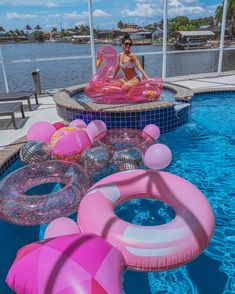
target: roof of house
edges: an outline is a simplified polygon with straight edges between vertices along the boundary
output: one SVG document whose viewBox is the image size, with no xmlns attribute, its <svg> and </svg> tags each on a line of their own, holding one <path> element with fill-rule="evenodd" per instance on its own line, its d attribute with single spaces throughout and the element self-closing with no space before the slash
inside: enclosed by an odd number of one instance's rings
<svg viewBox="0 0 235 294">
<path fill-rule="evenodd" d="M 179 33 L 180 35 L 184 37 L 195 36 L 214 36 L 215 34 L 211 31 L 178 31 L 174 33 Z"/>
<path fill-rule="evenodd" d="M 153 32 L 145 31 L 138 31 L 140 32 L 136 32 L 135 35 L 142 35 L 140 34 L 151 35 L 152 33 Z"/>
<path fill-rule="evenodd" d="M 127 28 L 123 28 L 123 29 L 118 30 L 123 33 L 134 33 L 138 31 L 138 29 Z"/>
</svg>

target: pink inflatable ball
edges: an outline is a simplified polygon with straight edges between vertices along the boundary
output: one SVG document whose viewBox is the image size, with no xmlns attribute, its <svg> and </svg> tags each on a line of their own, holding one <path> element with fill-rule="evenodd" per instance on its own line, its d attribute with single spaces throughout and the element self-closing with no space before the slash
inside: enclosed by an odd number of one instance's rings
<svg viewBox="0 0 235 294">
<path fill-rule="evenodd" d="M 77 234 L 81 232 L 80 231 L 78 224 L 76 222 L 69 218 L 63 217 L 59 217 L 61 218 L 54 219 L 47 227 L 45 231 L 44 238 L 45 239 L 47 239 L 62 236 L 73 234 Z"/>
<path fill-rule="evenodd" d="M 145 153 L 144 158 L 144 162 L 146 166 L 147 167 L 153 170 L 158 170 L 163 169 L 169 165 L 172 159 L 172 155 L 171 151 L 168 146 L 167 146 L 163 144 L 155 144 L 151 146 L 150 146 Z"/>
<path fill-rule="evenodd" d="M 92 143 L 91 142 L 87 133 L 85 129 L 80 129 L 73 127 L 65 127 L 61 129 L 56 131 L 53 135 L 51 139 L 51 148 L 54 155 L 56 159 L 66 160 L 71 161 L 79 161 L 81 153 L 85 150 L 90 147 Z"/>
<path fill-rule="evenodd" d="M 69 123 L 69 127 L 72 127 L 85 128 L 87 127 L 87 125 L 83 120 L 79 119 L 76 119 L 74 120 Z"/>
<path fill-rule="evenodd" d="M 51 123 L 45 122 L 39 122 L 34 124 L 33 124 L 29 129 L 27 133 L 27 141 L 37 140 L 38 141 L 48 144 L 50 144 L 50 141 L 53 134 L 55 133 L 56 129 Z"/>
<path fill-rule="evenodd" d="M 160 130 L 158 126 L 154 124 L 150 124 L 146 126 L 145 126 L 143 130 L 142 131 L 142 135 L 145 140 L 152 140 L 156 141 L 160 135 Z"/>
<path fill-rule="evenodd" d="M 106 125 L 103 121 L 99 120 L 93 120 L 95 121 L 91 121 L 87 126 L 87 129 L 89 133 L 93 138 L 95 140 L 99 140 L 103 138 L 106 134 L 107 130 L 107 126 Z"/>
<path fill-rule="evenodd" d="M 53 125 L 56 129 L 57 130 L 61 129 L 61 128 L 65 127 L 65 124 L 61 122 L 55 122 L 57 123 L 53 123 Z"/>
</svg>

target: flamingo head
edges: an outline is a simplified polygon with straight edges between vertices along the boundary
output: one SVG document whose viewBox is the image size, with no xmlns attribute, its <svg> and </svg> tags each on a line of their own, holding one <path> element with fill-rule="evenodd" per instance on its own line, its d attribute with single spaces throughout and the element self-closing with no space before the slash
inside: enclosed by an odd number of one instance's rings
<svg viewBox="0 0 235 294">
<path fill-rule="evenodd" d="M 99 68 L 103 62 L 104 60 L 106 63 L 107 64 L 116 64 L 117 60 L 117 55 L 116 51 L 112 46 L 108 45 L 104 45 L 98 49 L 96 63 L 97 68 Z"/>
</svg>

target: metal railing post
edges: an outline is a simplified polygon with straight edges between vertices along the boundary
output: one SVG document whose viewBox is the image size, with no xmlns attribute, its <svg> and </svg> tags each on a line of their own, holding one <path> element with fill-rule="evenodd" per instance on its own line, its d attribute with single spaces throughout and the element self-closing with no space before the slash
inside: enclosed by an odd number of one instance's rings
<svg viewBox="0 0 235 294">
<path fill-rule="evenodd" d="M 164 0 L 163 3 L 164 4 L 163 11 L 163 52 L 162 69 L 162 78 L 165 79 L 166 77 L 166 67 L 167 49 L 167 0 Z"/>
<path fill-rule="evenodd" d="M 40 73 L 39 69 L 36 69 L 36 70 L 32 72 L 33 82 L 34 80 L 35 92 L 38 94 L 36 95 L 40 95 L 42 94 L 41 83 L 40 77 Z"/>
<path fill-rule="evenodd" d="M 227 10 L 228 8 L 228 0 L 224 0 L 223 7 L 222 25 L 221 28 L 220 46 L 219 57 L 218 64 L 218 68 L 217 72 L 219 76 L 220 75 L 222 71 L 223 58 L 224 40 L 225 33 L 226 27 Z"/>
<path fill-rule="evenodd" d="M 144 55 L 137 55 L 137 57 L 143 69 L 144 69 L 145 65 L 145 62 Z"/>
<path fill-rule="evenodd" d="M 90 35 L 91 52 L 92 60 L 92 70 L 94 75 L 96 72 L 96 68 L 95 55 L 95 51 L 94 34 L 93 23 L 92 6 L 92 1 L 90 0 L 88 0 L 88 4 L 89 18 Z"/>
<path fill-rule="evenodd" d="M 0 46 L 0 59 L 2 67 L 3 75 L 5 86 L 6 91 L 8 94 L 9 90 L 8 83 L 5 69 L 5 65 L 4 64 L 2 52 L 1 45 Z"/>
</svg>

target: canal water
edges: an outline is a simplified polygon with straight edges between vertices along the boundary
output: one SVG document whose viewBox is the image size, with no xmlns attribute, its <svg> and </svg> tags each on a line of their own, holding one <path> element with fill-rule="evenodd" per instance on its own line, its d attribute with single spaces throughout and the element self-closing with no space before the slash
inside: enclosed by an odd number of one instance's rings
<svg viewBox="0 0 235 294">
<path fill-rule="evenodd" d="M 90 48 L 90 44 L 80 44 L 48 42 L 49 43 L 35 43 L 1 44 L 6 73 L 10 90 L 28 90 L 33 89 L 33 82 L 31 73 L 36 69 L 40 69 L 41 81 L 43 90 L 51 89 L 62 88 L 78 84 L 85 83 L 90 79 L 92 72 L 91 59 L 78 59 L 55 61 L 37 61 L 29 62 L 29 59 L 44 58 L 81 56 L 91 54 Z M 219 51 L 209 51 L 192 53 L 184 51 L 180 51 L 180 53 L 167 55 L 167 77 L 191 74 L 213 72 L 217 71 L 218 59 Z M 160 76 L 162 68 L 162 54 L 157 55 L 149 55 L 145 56 L 145 69 L 150 77 Z M 223 70 L 235 70 L 235 50 L 224 51 Z M 135 53 L 154 52 L 161 52 L 163 47 L 154 45 L 147 45 L 145 46 L 133 46 L 131 50 Z M 5 90 L 3 74 L 0 66 L 0 93 Z M 114 46 L 119 53 L 122 49 L 122 46 Z M 101 44 L 96 44 L 96 50 L 103 45 Z M 18 61 L 25 60 L 24 63 Z M 172 50 L 170 47 L 168 50 Z"/>
</svg>

